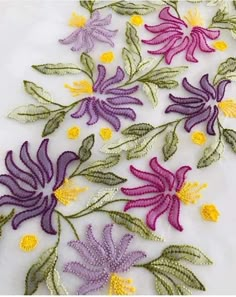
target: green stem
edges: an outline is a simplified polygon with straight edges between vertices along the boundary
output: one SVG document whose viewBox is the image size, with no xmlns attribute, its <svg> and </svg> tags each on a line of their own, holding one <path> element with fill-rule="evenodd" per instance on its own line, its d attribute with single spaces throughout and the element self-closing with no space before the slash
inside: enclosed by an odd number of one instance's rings
<svg viewBox="0 0 236 297">
<path fill-rule="evenodd" d="M 174 129 L 174 131 L 175 131 L 177 127 L 180 122 L 187 118 L 188 117 L 183 117 L 183 118 L 173 121 L 167 123 L 156 127 L 155 129 L 160 128 L 171 125 L 175 123 L 177 123 Z"/>
<path fill-rule="evenodd" d="M 110 8 L 114 5 L 120 2 L 123 2 L 120 0 L 118 1 L 116 1 L 113 3 L 99 7 L 94 9 L 93 12 L 97 10 L 105 9 L 106 8 Z"/>
<path fill-rule="evenodd" d="M 57 210 L 54 211 L 60 216 L 68 223 L 72 230 L 76 239 L 79 240 L 79 237 L 76 230 L 74 226 L 70 221 L 68 217 L 63 215 L 62 213 Z"/>
<path fill-rule="evenodd" d="M 69 177 L 70 180 L 72 178 L 79 175 L 78 171 L 82 163 L 80 162 L 78 165 Z"/>
<path fill-rule="evenodd" d="M 55 245 L 55 248 L 57 248 L 59 244 L 61 235 L 61 227 L 60 216 L 61 215 L 57 214 L 57 218 L 58 232 L 58 237 L 57 241 Z"/>
</svg>

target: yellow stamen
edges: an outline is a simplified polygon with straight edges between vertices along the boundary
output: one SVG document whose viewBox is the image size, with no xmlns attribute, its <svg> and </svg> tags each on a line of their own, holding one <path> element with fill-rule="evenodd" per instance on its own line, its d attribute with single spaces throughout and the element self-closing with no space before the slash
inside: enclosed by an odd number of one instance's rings
<svg viewBox="0 0 236 297">
<path fill-rule="evenodd" d="M 213 42 L 212 46 L 216 49 L 222 51 L 223 51 L 227 50 L 228 46 L 228 45 L 225 41 L 221 40 L 219 40 L 214 42 Z"/>
<path fill-rule="evenodd" d="M 110 52 L 104 52 L 100 57 L 100 61 L 104 63 L 110 63 L 114 60 L 115 56 L 113 52 L 109 51 Z"/>
<path fill-rule="evenodd" d="M 206 134 L 200 131 L 196 131 L 194 132 L 193 132 L 191 136 L 192 142 L 196 144 L 201 145 L 205 144 L 205 143 L 207 139 L 206 135 L 204 135 Z"/>
<path fill-rule="evenodd" d="M 231 99 L 227 99 L 229 100 L 225 100 L 219 103 L 218 106 L 224 114 L 224 115 L 228 117 L 232 117 L 235 118 L 236 116 L 236 101 Z"/>
<path fill-rule="evenodd" d="M 85 26 L 86 22 L 86 18 L 84 16 L 80 16 L 75 12 L 73 12 L 71 17 L 69 21 L 69 25 L 73 27 L 78 27 L 80 28 Z"/>
<path fill-rule="evenodd" d="M 202 205 L 201 209 L 200 212 L 201 210 L 201 215 L 203 219 L 208 221 L 217 222 L 219 218 L 220 214 L 220 213 L 217 208 L 214 204 L 204 204 L 206 205 Z"/>
<path fill-rule="evenodd" d="M 187 12 L 187 13 L 184 17 L 184 18 L 190 26 L 194 27 L 195 26 L 202 26 L 204 25 L 204 21 L 198 9 L 199 8 L 194 8 L 196 9 L 192 9 Z"/>
<path fill-rule="evenodd" d="M 63 184 L 57 189 L 53 192 L 56 197 L 62 204 L 67 205 L 72 201 L 76 200 L 79 193 L 81 193 L 87 190 L 87 188 L 86 187 L 82 188 L 78 187 L 74 187 L 72 181 L 68 179 L 65 179 Z"/>
<path fill-rule="evenodd" d="M 19 245 L 21 250 L 22 249 L 25 252 L 29 252 L 34 250 L 38 244 L 38 239 L 36 235 L 32 234 L 28 234 L 24 235 L 21 239 Z"/>
<path fill-rule="evenodd" d="M 112 129 L 108 128 L 101 128 L 100 131 L 100 135 L 103 140 L 107 140 L 111 139 L 112 135 Z"/>
<path fill-rule="evenodd" d="M 73 139 L 74 140 L 78 138 L 80 134 L 80 128 L 81 127 L 75 126 L 72 127 L 67 130 L 67 136 L 69 139 Z"/>
<path fill-rule="evenodd" d="M 135 25 L 136 26 L 141 26 L 144 22 L 142 16 L 138 15 L 135 15 L 131 16 L 130 20 L 131 24 Z"/>
<path fill-rule="evenodd" d="M 180 190 L 176 193 L 178 197 L 182 202 L 186 204 L 195 203 L 202 197 L 202 194 L 199 192 L 203 189 L 207 187 L 207 184 L 203 184 L 201 185 L 197 182 L 192 183 L 190 182 L 186 183 L 184 183 L 184 184 Z"/>
<path fill-rule="evenodd" d="M 131 295 L 135 293 L 136 292 L 136 288 L 132 286 L 132 279 L 129 279 L 123 278 L 116 274 L 112 274 L 110 278 L 109 295 Z"/>
<path fill-rule="evenodd" d="M 93 92 L 93 86 L 89 81 L 85 80 L 80 80 L 82 81 L 77 81 L 73 82 L 73 86 L 71 86 L 68 84 L 64 84 L 64 87 L 67 88 L 68 88 L 72 95 L 74 97 L 78 96 L 82 94 L 92 94 Z"/>
</svg>

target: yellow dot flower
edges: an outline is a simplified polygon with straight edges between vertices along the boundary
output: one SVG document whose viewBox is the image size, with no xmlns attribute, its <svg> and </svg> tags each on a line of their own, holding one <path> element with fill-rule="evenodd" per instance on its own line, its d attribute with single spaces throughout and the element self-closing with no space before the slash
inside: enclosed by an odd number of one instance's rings
<svg viewBox="0 0 236 297">
<path fill-rule="evenodd" d="M 197 131 L 193 132 L 191 136 L 192 142 L 198 145 L 204 145 L 207 139 L 205 133 L 204 133 L 200 131 Z"/>
<path fill-rule="evenodd" d="M 78 138 L 80 134 L 80 128 L 81 127 L 75 126 L 72 127 L 67 130 L 67 136 L 69 139 L 73 139 L 74 140 Z"/>
<path fill-rule="evenodd" d="M 201 208 L 200 212 L 201 210 L 201 215 L 203 219 L 208 221 L 217 222 L 219 218 L 220 214 L 219 210 L 217 208 L 214 204 L 204 204 L 204 206 L 203 204 Z"/>
<path fill-rule="evenodd" d="M 36 235 L 32 234 L 26 234 L 28 235 L 24 235 L 21 239 L 19 245 L 20 249 L 24 251 L 24 252 L 28 252 L 32 251 L 37 247 L 38 243 L 38 239 Z"/>
<path fill-rule="evenodd" d="M 194 27 L 197 26 L 202 26 L 204 25 L 204 21 L 198 9 L 199 8 L 194 8 L 196 9 L 192 9 L 187 12 L 186 16 L 184 16 L 184 18 L 190 26 Z"/>
<path fill-rule="evenodd" d="M 110 51 L 108 52 L 101 53 L 103 54 L 100 56 L 100 61 L 104 63 L 110 63 L 114 60 L 115 56 L 113 52 Z"/>
<path fill-rule="evenodd" d="M 73 86 L 71 86 L 68 84 L 67 83 L 65 84 L 64 85 L 65 88 L 68 88 L 72 96 L 75 97 L 84 94 L 92 94 L 93 92 L 93 87 L 92 83 L 86 80 L 80 80 L 82 81 L 77 81 L 73 82 Z"/>
<path fill-rule="evenodd" d="M 221 40 L 219 40 L 214 42 L 213 42 L 212 46 L 216 49 L 220 51 L 224 51 L 227 50 L 228 46 L 228 45 L 225 41 Z"/>
<path fill-rule="evenodd" d="M 203 184 L 201 185 L 197 182 L 192 183 L 190 182 L 186 183 L 184 183 L 184 185 L 182 187 L 176 194 L 181 201 L 185 204 L 191 204 L 189 203 L 195 204 L 202 196 L 203 195 L 199 192 L 203 189 L 207 187 L 207 184 Z"/>
<path fill-rule="evenodd" d="M 107 140 L 111 139 L 112 135 L 112 130 L 109 128 L 101 128 L 100 131 L 100 135 L 103 140 Z"/>
<path fill-rule="evenodd" d="M 225 100 L 219 103 L 218 106 L 222 112 L 223 112 L 225 116 L 230 117 L 231 117 L 235 118 L 236 116 L 236 101 L 231 99 L 227 100 Z"/>
<path fill-rule="evenodd" d="M 138 15 L 135 15 L 131 16 L 130 20 L 131 24 L 135 25 L 136 26 L 141 26 L 144 22 L 142 16 Z"/>
<path fill-rule="evenodd" d="M 86 187 L 82 188 L 78 187 L 74 187 L 73 183 L 71 180 L 67 179 L 65 179 L 63 184 L 57 189 L 54 192 L 55 197 L 57 198 L 59 202 L 60 202 L 66 206 L 67 205 L 71 202 L 77 199 L 78 194 L 79 194 L 87 190 L 87 188 Z"/>
<path fill-rule="evenodd" d="M 116 274 L 112 274 L 110 278 L 109 295 L 131 295 L 135 293 L 136 292 L 136 288 L 131 285 L 133 281 L 131 280 L 133 279 L 127 279 L 123 278 Z"/>
<path fill-rule="evenodd" d="M 69 21 L 69 26 L 76 27 L 80 28 L 85 26 L 86 24 L 86 18 L 84 16 L 80 16 L 75 12 L 73 12 L 71 17 Z"/>
</svg>

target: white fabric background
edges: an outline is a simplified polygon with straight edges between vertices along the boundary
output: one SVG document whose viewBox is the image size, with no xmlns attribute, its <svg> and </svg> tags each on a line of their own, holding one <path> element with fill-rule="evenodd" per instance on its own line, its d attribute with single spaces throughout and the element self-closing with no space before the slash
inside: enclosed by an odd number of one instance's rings
<svg viewBox="0 0 236 297">
<path fill-rule="evenodd" d="M 21 144 L 27 139 L 30 143 L 30 150 L 35 152 L 42 139 L 40 135 L 45 122 L 41 121 L 25 125 L 9 119 L 5 116 L 16 106 L 33 103 L 33 99 L 24 92 L 22 81 L 29 80 L 41 85 L 52 94 L 54 98 L 60 102 L 71 103 L 73 99 L 63 86 L 64 82 L 71 83 L 75 80 L 83 79 L 83 75 L 58 77 L 42 75 L 31 68 L 31 64 L 55 63 L 60 62 L 79 63 L 80 53 L 71 52 L 69 46 L 60 45 L 57 40 L 68 35 L 73 30 L 67 24 L 73 10 L 88 17 L 87 11 L 80 7 L 77 1 L 42 1 L 0 0 L 0 34 L 1 38 L 0 77 L 0 172 L 5 174 L 4 158 L 7 151 L 12 150 L 18 155 Z M 204 149 L 193 144 L 190 136 L 181 125 L 178 129 L 180 141 L 178 152 L 164 165 L 172 171 L 183 165 L 190 165 L 193 169 L 188 175 L 188 181 L 207 182 L 209 186 L 204 192 L 204 198 L 195 205 L 187 206 L 181 205 L 181 222 L 185 229 L 182 233 L 175 230 L 168 224 L 165 214 L 158 220 L 157 232 L 167 240 L 163 243 L 146 241 L 137 236 L 129 247 L 144 250 L 148 255 L 147 261 L 158 257 L 163 248 L 171 244 L 191 244 L 198 247 L 214 260 L 214 266 L 190 266 L 207 288 L 206 294 L 236 294 L 236 239 L 235 232 L 236 218 L 235 211 L 236 207 L 235 186 L 236 176 L 235 171 L 236 157 L 227 146 L 221 160 L 208 168 L 197 170 L 196 165 Z M 36 260 L 43 250 L 53 245 L 57 238 L 46 234 L 41 230 L 38 217 L 24 223 L 17 231 L 13 231 L 10 225 L 4 226 L 3 235 L 0 241 L 0 294 L 24 294 L 24 279 L 29 268 Z M 87 119 L 73 120 L 68 116 L 66 120 L 50 138 L 49 151 L 55 162 L 58 155 L 65 150 L 77 150 L 83 138 L 93 132 L 97 137 L 91 161 L 106 157 L 99 150 L 103 143 L 98 134 L 100 128 L 109 126 L 101 120 L 96 126 L 88 127 L 85 123 Z M 202 74 L 209 73 L 211 79 L 216 71 L 218 64 L 231 55 L 235 55 L 236 43 L 227 32 L 222 32 L 221 38 L 229 43 L 228 51 L 211 54 L 196 53 L 201 63 L 186 63 L 183 54 L 174 59 L 173 65 L 188 65 L 189 69 L 182 76 L 186 75 L 193 84 L 197 84 Z M 137 115 L 137 122 L 149 122 L 156 125 L 176 119 L 179 115 L 173 114 L 165 115 L 164 111 L 169 102 L 168 91 L 161 90 L 159 96 L 159 106 L 154 110 L 140 90 L 139 97 L 145 103 L 144 107 L 136 107 Z M 70 294 L 74 294 L 81 281 L 74 276 L 62 272 L 63 264 L 69 260 L 76 259 L 76 254 L 72 249 L 66 246 L 66 242 L 74 238 L 67 224 L 63 221 L 62 239 L 59 250 L 59 259 L 57 268 L 60 272 L 64 283 Z M 113 170 L 118 174 L 128 178 L 127 186 L 138 185 L 139 181 L 132 177 L 128 170 L 130 163 L 141 169 L 148 170 L 148 161 L 156 155 L 163 163 L 161 148 L 164 140 L 161 136 L 148 155 L 139 160 L 126 161 L 123 155 L 121 163 Z M 106 67 L 111 76 L 118 65 L 122 65 L 121 50 L 124 45 L 124 34 L 125 24 L 129 17 L 113 14 L 111 29 L 119 29 L 115 42 L 116 61 Z M 127 274 L 134 279 L 138 294 L 155 294 L 153 276 L 146 271 L 134 267 Z M 103 187 L 88 182 L 81 177 L 74 181 L 80 186 L 88 186 L 89 190 L 80 196 L 77 203 L 73 203 L 68 207 L 59 206 L 62 212 L 71 213 L 83 207 L 91 196 Z M 99 234 L 105 224 L 111 222 L 106 215 L 94 214 L 77 221 L 75 224 L 82 239 L 84 235 L 85 227 L 89 222 L 94 224 L 95 233 Z M 202 220 L 199 211 L 200 205 L 204 203 L 215 203 L 222 213 L 219 222 L 215 224 Z M 40 241 L 36 250 L 30 253 L 23 253 L 18 246 L 21 236 L 27 233 L 36 233 Z M 66 139 L 66 130 L 75 123 L 81 127 L 81 137 L 76 141 Z M 111 49 L 108 44 L 97 44 L 91 54 L 98 63 L 100 54 Z M 198 5 L 208 25 L 217 8 Z M 236 98 L 236 86 L 233 82 L 227 89 L 226 98 Z M 236 120 L 222 118 L 222 123 L 225 127 L 236 128 Z M 146 23 L 157 24 L 157 12 L 144 17 Z M 114 233 L 118 238 L 127 230 L 115 225 Z M 129 212 L 145 219 L 146 210 Z M 183 15 L 190 5 L 182 1 L 180 10 Z M 36 294 L 47 294 L 47 288 L 42 284 Z M 143 28 L 137 28 L 141 37 L 150 37 Z M 180 87 L 172 91 L 175 94 L 184 95 L 184 90 Z M 123 121 L 123 127 L 130 125 L 130 121 Z M 101 14 L 106 15 L 112 11 L 104 10 Z M 148 47 L 144 45 L 142 48 L 145 55 Z M 10 208 L 5 207 L 1 212 L 6 213 Z M 213 142 L 213 138 L 208 137 L 208 144 Z M 194 130 L 206 129 L 204 125 Z M 4 193 L 5 189 L 1 186 L 0 193 Z M 119 138 L 119 132 L 112 139 Z M 116 204 L 117 210 L 123 207 Z M 108 292 L 104 290 L 98 294 Z"/>
</svg>

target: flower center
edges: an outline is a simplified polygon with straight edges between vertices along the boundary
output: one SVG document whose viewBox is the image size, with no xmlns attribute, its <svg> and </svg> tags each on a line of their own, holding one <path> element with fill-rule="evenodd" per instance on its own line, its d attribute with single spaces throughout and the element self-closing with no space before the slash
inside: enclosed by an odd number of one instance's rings
<svg viewBox="0 0 236 297">
<path fill-rule="evenodd" d="M 33 251 L 35 249 L 38 244 L 38 237 L 37 239 L 36 235 L 32 234 L 26 234 L 28 235 L 24 235 L 21 239 L 20 243 L 20 247 L 23 251 L 28 252 Z"/>
<path fill-rule="evenodd" d="M 131 285 L 133 281 L 130 279 L 123 278 L 116 274 L 112 274 L 110 278 L 109 293 L 109 295 L 130 295 L 134 293 L 135 293 L 136 289 Z"/>
<path fill-rule="evenodd" d="M 86 18 L 84 16 L 80 16 L 75 12 L 73 12 L 71 17 L 69 21 L 69 25 L 73 27 L 77 27 L 80 28 L 85 26 L 86 24 Z"/>
<path fill-rule="evenodd" d="M 214 204 L 206 204 L 201 207 L 201 214 L 203 219 L 209 221 L 217 222 L 219 218 L 220 214 L 218 210 Z"/>
<path fill-rule="evenodd" d="M 189 10 L 185 16 L 184 17 L 184 18 L 188 24 L 189 26 L 193 27 L 198 26 L 202 26 L 204 25 L 204 21 L 198 9 L 199 8 L 194 8 L 196 9 Z"/>
<path fill-rule="evenodd" d="M 69 89 L 70 92 L 73 97 L 80 96 L 78 95 L 85 94 L 93 94 L 93 87 L 92 83 L 87 80 L 80 80 L 82 81 L 77 81 L 73 82 L 73 86 L 71 86 L 68 84 L 64 84 L 64 87 Z"/>
<path fill-rule="evenodd" d="M 199 192 L 203 189 L 207 187 L 207 184 L 203 184 L 201 185 L 197 182 L 192 183 L 190 182 L 186 183 L 184 183 L 184 185 L 182 187 L 176 194 L 181 201 L 186 204 L 195 203 L 202 197 L 202 194 Z"/>
</svg>

